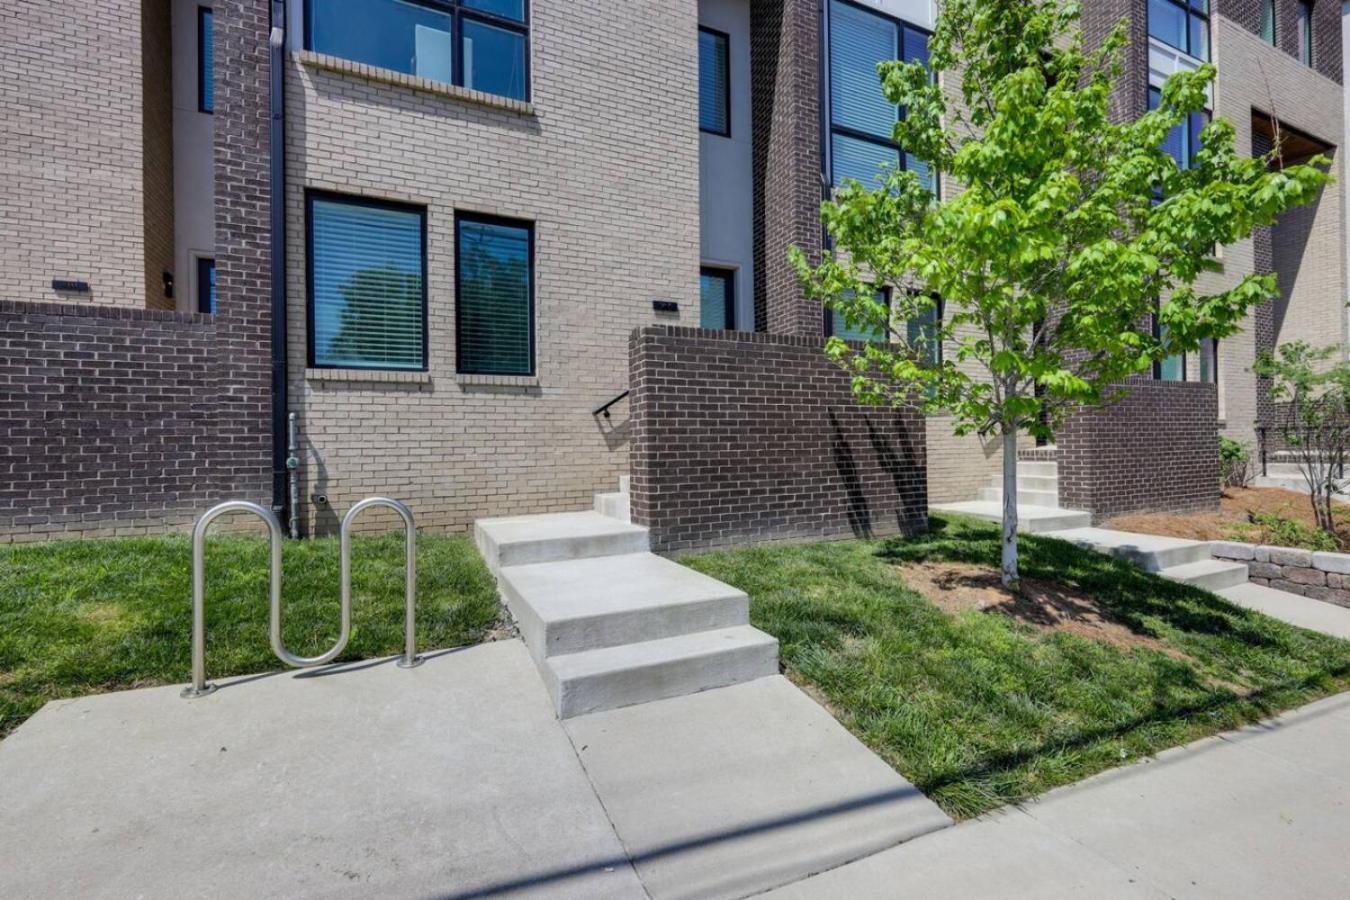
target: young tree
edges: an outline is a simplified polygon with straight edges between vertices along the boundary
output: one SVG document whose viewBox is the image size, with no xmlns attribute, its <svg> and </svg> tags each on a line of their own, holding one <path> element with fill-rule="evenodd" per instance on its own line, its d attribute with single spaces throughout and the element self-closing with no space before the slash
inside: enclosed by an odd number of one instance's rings
<svg viewBox="0 0 1350 900">
<path fill-rule="evenodd" d="M 1049 437 L 1074 407 L 1108 403 L 1122 395 L 1121 382 L 1169 356 L 1196 349 L 1202 339 L 1230 335 L 1254 306 L 1277 292 L 1273 276 L 1252 274 L 1230 289 L 1202 296 L 1192 285 L 1201 272 L 1214 267 L 1213 248 L 1240 240 L 1287 209 L 1311 201 L 1328 179 L 1325 158 L 1272 171 L 1265 160 L 1239 157 L 1232 124 L 1217 118 L 1202 131 L 1202 149 L 1184 170 L 1161 147 L 1169 134 L 1205 107 L 1216 69 L 1210 64 L 1169 78 L 1157 108 L 1128 123 L 1112 122 L 1111 98 L 1128 32 L 1123 20 L 1096 50 L 1083 47 L 1077 5 L 1063 0 L 945 0 L 932 41 L 929 69 L 916 62 L 879 65 L 884 96 L 903 110 L 893 135 L 911 159 L 951 176 L 962 188 L 937 199 L 913 166 L 887 172 L 879 187 L 849 183 L 821 208 L 833 251 L 814 268 L 797 247 L 790 253 L 809 294 L 853 324 L 890 337 L 861 347 L 831 338 L 825 351 L 852 374 L 856 397 L 873 404 L 922 404 L 926 411 L 951 413 L 957 433 L 1000 434 L 1003 448 L 1002 581 L 1017 590 L 1016 443 L 1019 432 Z M 875 299 L 876 284 L 895 285 L 890 310 Z M 949 103 L 941 82 L 959 79 L 962 103 Z M 932 318 L 939 302 L 945 313 L 935 326 L 913 329 L 907 324 Z M 940 341 L 955 352 L 933 365 L 932 343 Z M 1161 338 L 1150 326 L 1156 312 Z"/>
<path fill-rule="evenodd" d="M 1272 399 L 1286 404 L 1286 414 L 1279 428 L 1285 443 L 1293 453 L 1308 489 L 1315 518 L 1319 528 L 1335 536 L 1337 525 L 1332 502 L 1350 486 L 1344 467 L 1350 452 L 1350 363 L 1325 364 L 1337 354 L 1337 347 L 1313 349 L 1303 340 L 1281 345 L 1278 355 L 1263 351 L 1253 368 L 1253 372 L 1272 379 Z"/>
</svg>

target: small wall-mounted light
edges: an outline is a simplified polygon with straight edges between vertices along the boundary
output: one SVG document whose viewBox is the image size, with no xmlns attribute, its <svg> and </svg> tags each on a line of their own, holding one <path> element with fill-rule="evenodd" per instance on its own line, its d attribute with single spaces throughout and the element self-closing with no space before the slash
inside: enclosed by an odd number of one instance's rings
<svg viewBox="0 0 1350 900">
<path fill-rule="evenodd" d="M 61 292 L 88 293 L 90 290 L 90 283 L 79 280 L 53 279 L 51 283 L 53 290 Z"/>
<path fill-rule="evenodd" d="M 679 310 L 678 302 L 666 300 L 654 300 L 652 304 L 653 309 L 656 313 L 669 314 L 678 314 Z"/>
<path fill-rule="evenodd" d="M 164 290 L 164 296 L 168 299 L 174 298 L 174 276 L 172 272 L 164 271 L 162 274 Z"/>
</svg>

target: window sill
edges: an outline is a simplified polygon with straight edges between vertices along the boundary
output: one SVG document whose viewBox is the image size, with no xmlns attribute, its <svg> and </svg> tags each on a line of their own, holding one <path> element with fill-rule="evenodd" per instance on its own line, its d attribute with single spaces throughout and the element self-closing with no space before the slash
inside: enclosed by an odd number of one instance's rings
<svg viewBox="0 0 1350 900">
<path fill-rule="evenodd" d="M 364 382 L 415 384 L 432 383 L 430 372 L 364 369 L 316 368 L 305 368 L 305 380 L 332 382 Z"/>
<path fill-rule="evenodd" d="M 292 51 L 292 58 L 303 66 L 437 95 L 482 106 L 528 116 L 534 115 L 534 107 L 532 103 L 446 83 L 307 50 Z"/>
<path fill-rule="evenodd" d="M 471 374 L 460 373 L 456 375 L 456 380 L 459 385 L 466 388 L 482 387 L 540 388 L 540 380 L 538 376 Z"/>
</svg>

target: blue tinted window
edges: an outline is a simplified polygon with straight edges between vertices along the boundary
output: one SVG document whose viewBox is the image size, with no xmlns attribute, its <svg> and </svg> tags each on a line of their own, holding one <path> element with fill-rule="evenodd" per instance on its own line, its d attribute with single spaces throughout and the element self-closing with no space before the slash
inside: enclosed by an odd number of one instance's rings
<svg viewBox="0 0 1350 900">
<path fill-rule="evenodd" d="M 887 340 L 887 331 L 883 328 L 874 328 L 859 322 L 850 323 L 841 313 L 835 310 L 828 310 L 829 334 L 848 340 L 879 342 Z M 886 311 L 883 316 L 888 315 L 889 305 L 889 294 L 884 288 L 875 292 L 872 300 Z M 850 292 L 846 296 L 851 298 L 853 296 Z"/>
<path fill-rule="evenodd" d="M 214 59 L 213 12 L 210 8 L 198 7 L 198 88 L 199 112 L 213 112 L 214 107 L 213 94 L 213 69 Z"/>
<path fill-rule="evenodd" d="M 197 258 L 197 305 L 199 313 L 216 313 L 216 270 L 214 258 Z"/>
<path fill-rule="evenodd" d="M 528 98 L 528 55 L 524 0 L 428 0 L 419 3 L 406 0 L 307 0 L 306 47 L 311 50 L 399 72 L 521 100 Z"/>
<path fill-rule="evenodd" d="M 941 362 L 942 352 L 939 330 L 941 319 L 941 310 L 936 304 L 918 316 L 907 321 L 907 341 L 910 346 L 929 367 L 935 367 Z"/>
<path fill-rule="evenodd" d="M 901 111 L 885 99 L 877 66 L 884 61 L 918 61 L 927 66 L 929 35 L 898 20 L 839 0 L 831 0 L 829 7 L 829 88 L 831 180 L 836 187 L 853 178 L 867 188 L 878 189 L 887 169 L 906 168 L 918 171 L 923 182 L 931 188 L 936 184 L 932 173 L 921 163 L 901 151 L 892 134 Z"/>
<path fill-rule="evenodd" d="M 1208 3 L 1195 0 L 1148 0 L 1148 35 L 1197 59 L 1204 61 L 1209 60 L 1209 36 Z"/>
<path fill-rule="evenodd" d="M 730 134 L 729 99 L 729 48 L 727 35 L 701 28 L 699 34 L 699 128 L 704 131 L 725 136 Z"/>
<path fill-rule="evenodd" d="M 703 268 L 700 273 L 700 327 L 712 329 L 720 329 L 730 330 L 735 328 L 734 291 L 734 273 L 727 270 Z"/>
<path fill-rule="evenodd" d="M 351 199 L 314 196 L 309 203 L 309 275 L 312 365 L 324 367 L 401 369 L 425 369 L 425 272 L 422 210 Z"/>
<path fill-rule="evenodd" d="M 457 368 L 460 373 L 518 375 L 533 375 L 532 240 L 532 228 L 529 224 L 479 219 L 465 216 L 457 220 L 456 286 Z"/>
</svg>

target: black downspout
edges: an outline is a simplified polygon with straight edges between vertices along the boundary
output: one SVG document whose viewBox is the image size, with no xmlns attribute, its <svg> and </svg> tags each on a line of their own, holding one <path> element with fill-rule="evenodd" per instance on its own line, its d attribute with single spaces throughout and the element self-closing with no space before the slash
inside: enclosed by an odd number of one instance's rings
<svg viewBox="0 0 1350 900">
<path fill-rule="evenodd" d="M 284 142 L 284 62 L 286 27 L 285 16 L 285 0 L 271 0 L 269 116 L 270 182 L 269 186 L 270 238 L 271 333 L 272 465 L 272 509 L 280 515 L 286 507 L 288 386 L 287 377 L 286 247 Z"/>
</svg>

